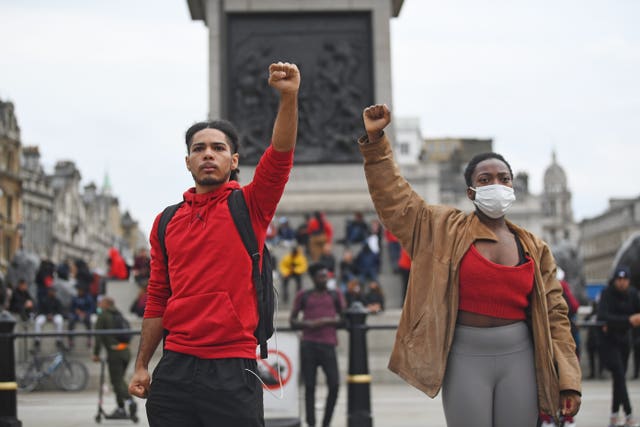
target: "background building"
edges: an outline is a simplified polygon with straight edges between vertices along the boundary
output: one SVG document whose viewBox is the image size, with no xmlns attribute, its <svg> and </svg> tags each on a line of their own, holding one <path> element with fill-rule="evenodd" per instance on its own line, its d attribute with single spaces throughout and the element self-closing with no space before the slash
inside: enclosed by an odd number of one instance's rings
<svg viewBox="0 0 640 427">
<path fill-rule="evenodd" d="M 580 246 L 584 260 L 584 268 L 587 284 L 596 285 L 605 284 L 612 274 L 613 263 L 617 253 L 624 242 L 640 231 L 640 197 L 632 199 L 610 199 L 608 210 L 598 216 L 581 221 L 579 225 Z"/>
<path fill-rule="evenodd" d="M 22 227 L 20 222 L 21 214 L 21 202 L 20 154 L 20 129 L 14 111 L 14 105 L 10 102 L 4 102 L 0 100 L 0 274 L 6 272 L 10 261 L 19 244 Z"/>
<path fill-rule="evenodd" d="M 88 263 L 90 267 L 105 270 L 109 247 L 116 247 L 130 264 L 137 247 L 148 247 L 145 237 L 138 228 L 138 224 L 129 213 L 120 211 L 118 199 L 113 194 L 107 177 L 101 190 L 93 182 L 81 188 L 81 173 L 72 160 L 57 160 L 52 174 L 47 174 L 41 163 L 39 146 L 21 146 L 20 131 L 12 103 L 0 101 L 0 276 L 12 269 L 26 270 L 26 265 L 45 259 L 58 263 L 71 259 L 79 258 Z M 11 274 L 6 279 L 10 282 L 23 275 Z"/>
</svg>

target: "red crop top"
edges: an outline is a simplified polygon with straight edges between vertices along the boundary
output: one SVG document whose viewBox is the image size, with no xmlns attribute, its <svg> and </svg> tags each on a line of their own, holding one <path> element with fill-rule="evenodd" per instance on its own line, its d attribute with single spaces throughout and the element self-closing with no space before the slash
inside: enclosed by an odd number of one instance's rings
<svg viewBox="0 0 640 427">
<path fill-rule="evenodd" d="M 528 297 L 533 288 L 534 276 L 534 268 L 533 261 L 527 256 L 525 262 L 516 266 L 506 266 L 494 263 L 483 257 L 477 250 L 473 244 L 461 260 L 460 270 L 459 291 L 459 309 L 465 311 L 493 317 L 517 320 L 526 320 L 525 310 L 529 304 Z"/>
</svg>

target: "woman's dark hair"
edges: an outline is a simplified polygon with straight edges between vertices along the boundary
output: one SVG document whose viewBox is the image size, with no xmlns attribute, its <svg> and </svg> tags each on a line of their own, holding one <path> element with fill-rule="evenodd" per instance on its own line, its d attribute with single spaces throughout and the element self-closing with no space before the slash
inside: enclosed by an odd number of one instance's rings
<svg viewBox="0 0 640 427">
<path fill-rule="evenodd" d="M 507 167 L 512 178 L 513 178 L 513 173 L 510 164 L 505 160 L 503 156 L 497 153 L 491 152 L 486 152 L 477 155 L 472 158 L 466 167 L 464 172 L 464 176 L 467 187 L 470 187 L 472 184 L 472 176 L 478 164 L 483 161 L 489 159 L 496 159 L 503 162 Z"/>
<path fill-rule="evenodd" d="M 220 119 L 204 122 L 199 122 L 194 124 L 186 131 L 185 138 L 187 152 L 189 155 L 191 143 L 193 142 L 193 136 L 198 132 L 204 129 L 215 129 L 225 134 L 227 142 L 230 145 L 232 154 L 239 153 L 239 138 L 238 133 L 234 126 L 228 121 Z M 234 181 L 238 181 L 239 167 L 231 171 L 230 180 Z"/>
</svg>

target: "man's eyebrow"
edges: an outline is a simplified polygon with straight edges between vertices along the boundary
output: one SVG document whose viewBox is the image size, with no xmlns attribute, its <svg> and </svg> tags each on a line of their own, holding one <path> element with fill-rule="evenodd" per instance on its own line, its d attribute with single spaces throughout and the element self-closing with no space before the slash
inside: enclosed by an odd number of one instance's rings
<svg viewBox="0 0 640 427">
<path fill-rule="evenodd" d="M 195 141 L 192 143 L 192 147 L 194 145 L 204 145 L 208 144 L 217 145 L 223 145 L 227 146 L 228 144 L 224 141 L 215 141 L 208 143 L 209 142 L 199 141 Z"/>
</svg>

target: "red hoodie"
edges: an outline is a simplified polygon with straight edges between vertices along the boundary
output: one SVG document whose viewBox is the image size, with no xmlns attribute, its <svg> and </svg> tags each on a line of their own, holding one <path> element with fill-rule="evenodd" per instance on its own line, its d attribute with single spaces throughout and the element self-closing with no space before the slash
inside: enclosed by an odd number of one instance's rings
<svg viewBox="0 0 640 427">
<path fill-rule="evenodd" d="M 251 261 L 233 221 L 228 207 L 227 198 L 232 190 L 241 186 L 236 182 L 232 181 L 215 190 L 204 194 L 196 194 L 193 187 L 183 194 L 184 202 L 167 226 L 165 237 L 171 284 L 170 289 L 166 279 L 165 260 L 159 245 L 157 230 L 160 214 L 156 218 L 150 235 L 151 251 L 151 270 L 144 318 L 163 317 L 163 326 L 170 332 L 165 341 L 165 349 L 207 359 L 230 358 L 255 358 L 257 342 L 254 333 L 258 320 L 255 291 L 251 278 Z M 256 169 L 253 181 L 242 188 L 259 246 L 262 250 L 268 226 L 274 215 L 292 167 L 293 151 L 284 153 L 276 151 L 270 146 L 262 157 Z"/>
</svg>

